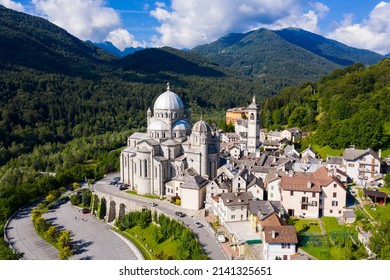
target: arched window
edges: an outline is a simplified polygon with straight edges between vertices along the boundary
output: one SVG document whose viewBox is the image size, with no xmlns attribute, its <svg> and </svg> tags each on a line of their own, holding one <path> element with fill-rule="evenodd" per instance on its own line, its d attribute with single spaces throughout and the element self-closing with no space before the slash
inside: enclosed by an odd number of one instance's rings
<svg viewBox="0 0 390 280">
<path fill-rule="evenodd" d="M 146 160 L 144 160 L 144 177 L 147 178 L 148 176 L 148 161 Z"/>
<path fill-rule="evenodd" d="M 254 120 L 254 115 L 255 114 L 251 113 L 250 118 L 250 120 Z"/>
</svg>

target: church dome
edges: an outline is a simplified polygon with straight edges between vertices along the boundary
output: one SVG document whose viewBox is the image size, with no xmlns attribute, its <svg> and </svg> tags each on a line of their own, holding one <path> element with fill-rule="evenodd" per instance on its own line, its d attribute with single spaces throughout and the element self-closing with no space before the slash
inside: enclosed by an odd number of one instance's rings
<svg viewBox="0 0 390 280">
<path fill-rule="evenodd" d="M 184 109 L 184 105 L 180 97 L 170 90 L 169 85 L 168 86 L 167 91 L 161 94 L 156 100 L 154 106 L 154 110 L 173 110 Z"/>
<path fill-rule="evenodd" d="M 202 120 L 201 120 L 197 122 L 196 122 L 193 127 L 192 132 L 207 133 L 211 133 L 212 130 L 209 124 Z"/>
<path fill-rule="evenodd" d="M 163 131 L 168 130 L 168 127 L 166 123 L 160 120 L 155 120 L 151 122 L 148 127 L 148 130 L 150 130 Z"/>
<path fill-rule="evenodd" d="M 175 122 L 173 126 L 173 131 L 179 131 L 188 130 L 190 129 L 190 125 L 185 121 L 184 120 L 180 120 L 176 122 Z"/>
</svg>

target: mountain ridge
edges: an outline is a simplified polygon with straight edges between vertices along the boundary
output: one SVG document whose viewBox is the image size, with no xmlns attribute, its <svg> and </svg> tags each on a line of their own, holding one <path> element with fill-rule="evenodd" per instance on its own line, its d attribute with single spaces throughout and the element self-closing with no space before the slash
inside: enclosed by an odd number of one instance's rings
<svg viewBox="0 0 390 280">
<path fill-rule="evenodd" d="M 246 75 L 270 77 L 273 72 L 280 76 L 277 78 L 286 85 L 296 84 L 308 80 L 315 80 L 324 75 L 337 68 L 360 62 L 366 65 L 376 63 L 385 57 L 370 51 L 353 48 L 345 45 L 341 43 L 301 29 L 293 28 L 288 28 L 276 31 L 260 28 L 260 29 L 244 33 L 231 33 L 211 43 L 195 47 L 191 50 L 209 58 L 210 60 Z M 290 80 L 288 75 L 292 75 L 292 79 L 297 81 Z"/>
</svg>

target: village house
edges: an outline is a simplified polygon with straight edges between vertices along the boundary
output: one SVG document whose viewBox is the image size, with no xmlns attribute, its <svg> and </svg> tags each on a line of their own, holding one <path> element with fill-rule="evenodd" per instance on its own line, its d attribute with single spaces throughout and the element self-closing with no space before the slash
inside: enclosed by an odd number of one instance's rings
<svg viewBox="0 0 390 280">
<path fill-rule="evenodd" d="M 294 226 L 266 226 L 262 232 L 263 248 L 263 254 L 265 259 L 270 260 L 274 260 L 278 259 L 283 260 L 291 260 L 291 256 L 296 253 L 296 247 L 298 243 L 298 240 L 295 228 Z"/>
<path fill-rule="evenodd" d="M 292 255 L 296 254 L 296 248 L 298 241 L 296 231 L 294 226 L 288 226 L 285 221 L 278 216 L 274 211 L 261 219 L 260 224 L 260 230 L 261 238 L 263 242 L 263 255 L 264 259 L 269 260 L 273 260 L 277 259 L 284 260 L 290 260 Z"/>
<path fill-rule="evenodd" d="M 230 192 L 228 193 L 222 193 L 215 197 L 214 196 L 213 209 L 214 213 L 219 217 L 221 222 L 224 223 L 243 221 L 248 221 L 248 209 L 249 201 L 253 200 L 253 196 L 251 192 Z"/>
<path fill-rule="evenodd" d="M 366 150 L 361 150 L 353 148 L 345 149 L 343 154 L 344 164 L 346 168 L 346 172 L 349 177 L 354 182 L 359 185 L 363 185 L 364 186 L 373 181 L 376 175 L 380 174 L 381 168 L 381 159 L 375 151 L 370 148 Z"/>
<path fill-rule="evenodd" d="M 233 174 L 229 169 L 224 166 L 217 170 L 218 174 L 218 175 L 206 185 L 206 204 L 211 205 L 212 203 L 212 198 L 222 193 L 232 192 L 232 179 L 234 175 Z"/>
<path fill-rule="evenodd" d="M 264 200 L 252 200 L 254 201 L 249 201 L 249 208 L 248 206 L 249 214 L 249 220 L 252 231 L 255 232 L 260 233 L 262 229 L 261 224 L 261 222 L 272 214 L 275 213 L 275 209 L 270 201 Z"/>
<path fill-rule="evenodd" d="M 298 158 L 300 157 L 300 153 L 295 149 L 294 145 L 286 145 L 283 150 L 283 154 L 285 157 L 289 157 Z"/>
<path fill-rule="evenodd" d="M 302 137 L 302 133 L 300 129 L 295 127 L 291 127 L 293 128 L 288 128 L 282 131 L 281 134 L 281 139 L 285 138 L 286 139 L 292 143 L 297 142 L 297 140 L 301 139 Z"/>
<path fill-rule="evenodd" d="M 297 173 L 293 176 L 282 176 L 280 181 L 281 199 L 283 207 L 287 212 L 289 216 L 306 217 L 316 218 L 323 216 L 328 216 L 341 217 L 343 214 L 344 208 L 346 204 L 346 189 L 336 177 L 330 175 L 325 167 L 322 167 L 313 173 Z"/>
</svg>

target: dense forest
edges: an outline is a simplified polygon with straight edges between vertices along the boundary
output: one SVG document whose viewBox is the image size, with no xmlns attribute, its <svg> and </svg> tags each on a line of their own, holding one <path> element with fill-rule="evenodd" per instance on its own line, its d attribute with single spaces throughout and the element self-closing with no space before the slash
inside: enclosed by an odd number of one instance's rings
<svg viewBox="0 0 390 280">
<path fill-rule="evenodd" d="M 390 59 L 385 59 L 376 65 L 365 67 L 361 64 L 355 64 L 342 69 L 338 69 L 323 77 L 316 83 L 304 83 L 299 86 L 289 87 L 282 90 L 280 94 L 267 100 L 262 111 L 262 126 L 271 129 L 278 129 L 284 126 L 297 126 L 304 130 L 313 132 L 313 141 L 321 146 L 328 145 L 333 148 L 340 149 L 353 145 L 359 148 L 388 149 L 390 145 L 390 90 Z"/>
<path fill-rule="evenodd" d="M 104 52 L 93 45 L 81 41 L 44 19 L 13 11 L 0 6 L 0 13 L 0 100 L 0 165 L 23 153 L 31 152 L 34 147 L 46 143 L 65 143 L 76 137 L 84 137 L 109 131 L 120 131 L 132 128 L 143 128 L 146 124 L 146 112 L 149 106 L 153 106 L 154 99 L 166 89 L 166 83 L 170 82 L 172 90 L 182 97 L 183 101 L 192 111 L 193 121 L 208 112 L 217 118 L 209 120 L 218 123 L 223 116 L 223 111 L 230 107 L 249 104 L 251 98 L 255 93 L 260 101 L 276 92 L 269 91 L 262 83 L 240 76 L 219 66 L 196 54 L 177 50 L 171 48 L 151 49 L 119 59 Z"/>
<path fill-rule="evenodd" d="M 172 90 L 178 94 L 190 109 L 192 122 L 197 121 L 203 114 L 206 121 L 223 125 L 224 112 L 227 108 L 249 105 L 253 94 L 262 106 L 262 126 L 273 130 L 285 126 L 297 126 L 309 131 L 315 131 L 315 141 L 320 144 L 340 148 L 353 144 L 359 147 L 389 147 L 390 122 L 389 118 L 390 96 L 389 92 L 390 70 L 390 58 L 366 69 L 362 64 L 357 64 L 335 71 L 316 82 L 311 75 L 303 76 L 311 81 L 300 85 L 283 89 L 278 96 L 273 97 L 284 84 L 294 84 L 299 81 L 293 77 L 286 77 L 281 80 L 273 75 L 261 76 L 245 67 L 238 73 L 194 52 L 185 52 L 170 48 L 150 49 L 138 52 L 121 59 L 114 57 L 90 44 L 81 41 L 46 20 L 10 10 L 0 6 L 0 153 L 0 234 L 7 219 L 20 207 L 46 194 L 50 191 L 84 179 L 94 180 L 111 171 L 118 170 L 120 149 L 126 144 L 126 138 L 132 131 L 146 129 L 146 111 L 160 94 L 166 90 L 166 83 L 170 82 Z M 0 259 L 19 257 L 6 250 L 6 246 L 0 237 Z M 291 70 L 278 68 L 284 76 Z M 299 50 L 303 58 L 307 52 Z M 311 71 L 316 67 L 312 65 L 307 71 Z M 334 66 L 323 69 L 328 72 Z M 282 58 L 280 65 L 286 64 Z M 55 176 L 47 175 L 54 172 Z"/>
</svg>

